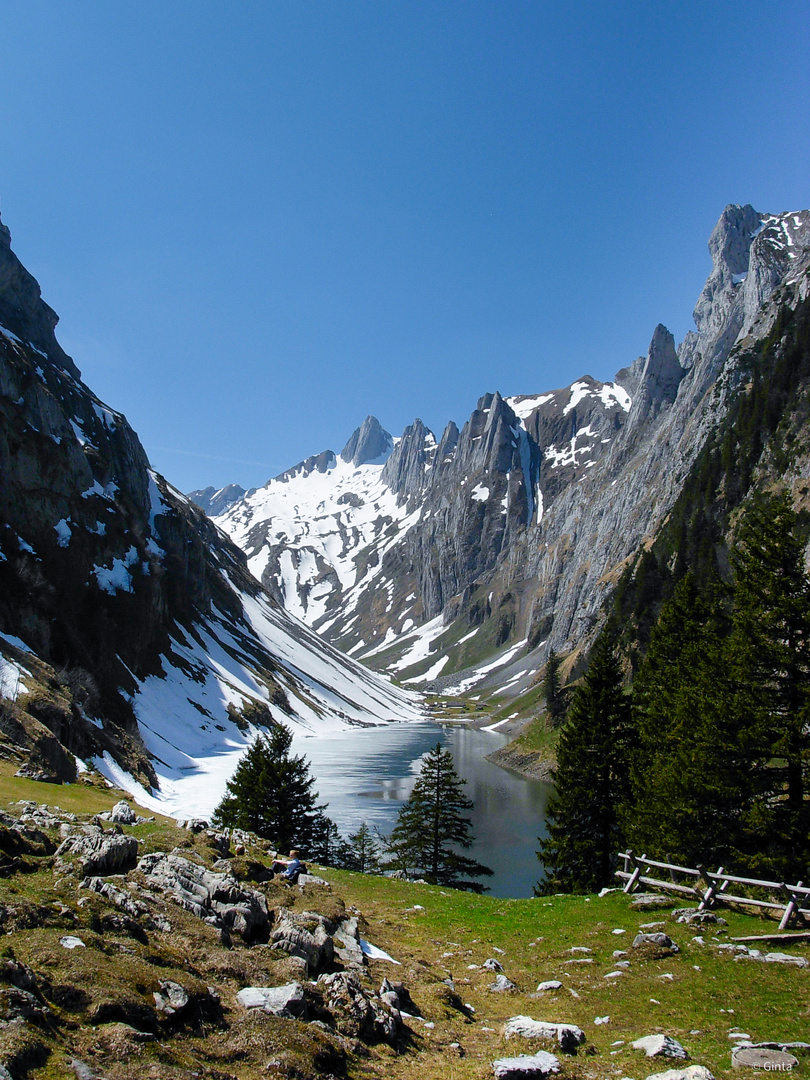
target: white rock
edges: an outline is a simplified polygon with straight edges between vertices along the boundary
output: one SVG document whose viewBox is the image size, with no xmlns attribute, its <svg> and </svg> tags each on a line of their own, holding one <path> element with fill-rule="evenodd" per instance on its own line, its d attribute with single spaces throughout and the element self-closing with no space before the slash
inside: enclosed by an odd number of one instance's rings
<svg viewBox="0 0 810 1080">
<path fill-rule="evenodd" d="M 647 1077 L 646 1080 L 715 1080 L 713 1075 L 705 1066 L 699 1065 L 692 1065 L 682 1069 L 672 1069 L 664 1072 L 653 1074 Z"/>
<path fill-rule="evenodd" d="M 60 938 L 60 943 L 63 947 L 71 950 L 80 947 L 86 947 L 84 942 L 78 937 L 68 935 Z"/>
<path fill-rule="evenodd" d="M 610 1021 L 610 1015 L 607 1016 L 595 1017 L 594 1022 L 597 1026 L 607 1025 Z"/>
<path fill-rule="evenodd" d="M 237 993 L 237 1001 L 243 1007 L 249 1009 L 258 1008 L 275 1015 L 286 1016 L 302 1016 L 306 1010 L 303 987 L 296 982 L 277 987 L 245 987 Z"/>
<path fill-rule="evenodd" d="M 647 1057 L 669 1057 L 679 1059 L 687 1059 L 689 1055 L 678 1041 L 666 1035 L 657 1034 L 644 1037 L 634 1041 L 632 1045 L 633 1049 L 643 1050 Z"/>
<path fill-rule="evenodd" d="M 535 1020 L 525 1015 L 519 1015 L 509 1019 L 506 1023 L 504 1029 L 504 1038 L 520 1037 L 533 1039 L 556 1041 L 565 1052 L 574 1052 L 577 1046 L 585 1041 L 585 1034 L 577 1025 L 562 1023 L 553 1023 Z"/>
<path fill-rule="evenodd" d="M 614 970 L 604 975 L 604 979 L 614 979 L 622 976 L 626 973 L 621 970 Z"/>
<path fill-rule="evenodd" d="M 559 1059 L 554 1055 L 544 1051 L 540 1051 L 533 1055 L 521 1055 L 511 1058 L 503 1058 L 492 1062 L 492 1067 L 497 1080 L 526 1080 L 531 1077 L 543 1078 L 559 1071 L 560 1067 Z"/>
<path fill-rule="evenodd" d="M 561 989 L 563 984 L 558 980 L 548 980 L 538 984 L 537 988 L 537 992 L 540 993 Z"/>
</svg>

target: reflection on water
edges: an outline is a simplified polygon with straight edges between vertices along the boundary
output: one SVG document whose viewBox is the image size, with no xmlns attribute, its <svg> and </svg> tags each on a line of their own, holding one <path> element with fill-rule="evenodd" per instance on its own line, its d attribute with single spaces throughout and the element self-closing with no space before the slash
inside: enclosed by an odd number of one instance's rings
<svg viewBox="0 0 810 1080">
<path fill-rule="evenodd" d="M 322 802 L 328 803 L 328 813 L 344 835 L 354 831 L 364 822 L 388 835 L 393 827 L 401 805 L 408 798 L 420 768 L 421 757 L 439 742 L 451 749 L 458 774 L 467 781 L 465 792 L 476 805 L 471 815 L 474 845 L 467 854 L 494 869 L 495 876 L 483 880 L 494 897 L 527 897 L 543 871 L 535 856 L 538 836 L 545 835 L 545 809 L 552 786 L 505 771 L 485 760 L 484 756 L 508 742 L 504 735 L 457 726 L 420 723 L 371 728 L 356 728 L 318 737 L 295 736 L 293 750 L 307 757 Z"/>
</svg>

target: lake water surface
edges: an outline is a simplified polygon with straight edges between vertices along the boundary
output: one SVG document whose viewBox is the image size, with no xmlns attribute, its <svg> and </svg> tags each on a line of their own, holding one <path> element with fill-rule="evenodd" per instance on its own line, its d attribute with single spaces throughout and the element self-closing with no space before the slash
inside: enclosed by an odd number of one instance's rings
<svg viewBox="0 0 810 1080">
<path fill-rule="evenodd" d="M 365 823 L 387 835 L 394 826 L 401 805 L 408 798 L 420 768 L 422 756 L 439 743 L 451 750 L 458 774 L 466 781 L 465 793 L 475 802 L 471 815 L 474 846 L 465 853 L 495 870 L 494 877 L 482 879 L 492 895 L 499 897 L 529 897 L 543 870 L 536 857 L 537 837 L 545 835 L 545 810 L 552 785 L 513 774 L 485 760 L 484 755 L 502 747 L 508 740 L 504 735 L 460 726 L 425 722 L 408 724 L 393 723 L 384 727 L 348 729 L 334 734 L 307 738 L 296 734 L 292 750 L 307 757 L 321 801 L 329 804 L 327 812 L 345 836 Z"/>
</svg>

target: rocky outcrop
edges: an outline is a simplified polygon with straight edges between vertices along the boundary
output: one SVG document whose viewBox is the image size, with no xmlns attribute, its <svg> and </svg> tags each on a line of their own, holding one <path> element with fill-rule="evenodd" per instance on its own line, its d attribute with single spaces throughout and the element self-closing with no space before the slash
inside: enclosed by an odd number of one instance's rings
<svg viewBox="0 0 810 1080">
<path fill-rule="evenodd" d="M 82 877 L 103 877 L 108 875 L 125 873 L 134 867 L 137 859 L 138 843 L 136 837 L 103 832 L 99 827 L 96 833 L 70 835 L 56 851 L 56 858 L 68 868 L 75 859 Z"/>
<path fill-rule="evenodd" d="M 355 467 L 369 463 L 378 462 L 388 456 L 393 446 L 393 440 L 390 434 L 382 428 L 378 420 L 372 416 L 368 416 L 360 427 L 354 431 L 341 452 L 341 457 L 343 461 L 352 463 Z"/>
<path fill-rule="evenodd" d="M 216 926 L 239 933 L 246 941 L 266 936 L 270 916 L 265 896 L 257 890 L 243 888 L 229 873 L 217 873 L 175 854 L 154 853 L 144 856 L 136 866 L 151 886 L 165 892 L 175 902 L 198 917 L 209 921 Z"/>
</svg>

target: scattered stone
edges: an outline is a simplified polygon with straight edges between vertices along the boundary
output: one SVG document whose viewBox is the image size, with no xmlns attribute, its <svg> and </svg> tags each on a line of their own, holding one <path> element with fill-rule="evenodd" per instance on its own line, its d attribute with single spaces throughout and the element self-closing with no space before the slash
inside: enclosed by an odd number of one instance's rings
<svg viewBox="0 0 810 1080">
<path fill-rule="evenodd" d="M 322 989 L 326 1006 L 335 1018 L 337 1028 L 342 1034 L 368 1041 L 384 1041 L 393 1042 L 401 1025 L 401 1018 L 398 1010 L 393 1010 L 375 995 L 369 994 L 364 990 L 355 972 L 338 972 L 318 977 L 318 986 Z"/>
<path fill-rule="evenodd" d="M 662 921 L 656 921 L 638 925 L 639 929 L 643 931 L 651 931 L 660 929 L 662 927 L 666 926 L 666 922 Z M 674 911 L 672 914 L 674 915 Z"/>
<path fill-rule="evenodd" d="M 749 1068 L 760 1070 L 779 1072 L 789 1072 L 798 1066 L 799 1061 L 794 1055 L 778 1049 L 769 1049 L 758 1047 L 735 1047 L 732 1051 L 732 1069 Z"/>
<path fill-rule="evenodd" d="M 68 1066 L 75 1074 L 78 1080 L 99 1080 L 99 1074 L 91 1067 L 79 1059 L 74 1057 L 68 1061 Z"/>
<path fill-rule="evenodd" d="M 633 942 L 633 948 L 639 948 L 652 945 L 659 948 L 668 950 L 672 953 L 676 953 L 680 951 L 678 946 L 674 944 L 671 938 L 666 934 L 662 932 L 642 933 L 637 934 Z"/>
<path fill-rule="evenodd" d="M 135 824 L 138 820 L 138 816 L 126 800 L 120 800 L 113 808 L 110 815 L 110 821 L 114 823 L 129 825 Z"/>
<path fill-rule="evenodd" d="M 448 1049 L 452 1050 L 460 1058 L 465 1056 L 466 1052 L 462 1046 L 462 1045 L 456 1042 L 454 1042 L 449 1044 Z"/>
<path fill-rule="evenodd" d="M 209 823 L 206 819 L 198 818 L 192 818 L 178 823 L 179 827 L 195 833 L 201 832 L 206 830 L 210 827 Z"/>
<path fill-rule="evenodd" d="M 659 1034 L 651 1035 L 635 1040 L 632 1044 L 633 1049 L 643 1050 L 647 1057 L 666 1057 L 684 1060 L 690 1056 L 679 1042 L 669 1036 Z"/>
<path fill-rule="evenodd" d="M 160 992 L 153 992 L 156 1010 L 170 1017 L 186 1009 L 190 1000 L 188 992 L 179 984 L 170 980 L 160 981 Z"/>
<path fill-rule="evenodd" d="M 673 903 L 672 899 L 664 895 L 644 893 L 635 895 L 631 902 L 631 907 L 637 910 L 654 910 L 666 908 L 671 908 Z"/>
<path fill-rule="evenodd" d="M 681 908 L 675 909 L 671 912 L 671 918 L 675 919 L 678 923 L 689 924 L 710 925 L 708 924 L 725 926 L 728 925 L 726 920 L 710 911 L 700 911 L 696 908 Z"/>
<path fill-rule="evenodd" d="M 604 979 L 614 979 L 622 976 L 626 973 L 621 970 L 614 970 L 604 975 Z"/>
<path fill-rule="evenodd" d="M 617 936 L 624 935 L 627 931 L 622 928 L 616 928 L 611 931 L 612 935 Z"/>
<path fill-rule="evenodd" d="M 84 942 L 79 937 L 67 935 L 60 938 L 60 945 L 67 949 L 72 950 L 78 947 L 86 947 Z"/>
<path fill-rule="evenodd" d="M 626 956 L 628 955 L 627 950 L 614 950 L 611 956 L 615 959 Z"/>
<path fill-rule="evenodd" d="M 751 1037 L 749 1034 L 736 1031 L 730 1032 L 727 1036 L 728 1039 L 738 1041 L 745 1040 L 750 1041 Z"/>
<path fill-rule="evenodd" d="M 610 1021 L 610 1017 L 608 1014 L 607 1016 L 595 1017 L 594 1022 L 597 1026 L 607 1025 Z"/>
<path fill-rule="evenodd" d="M 572 953 L 592 953 L 592 949 L 588 947 L 575 947 L 570 947 L 569 951 Z"/>
<path fill-rule="evenodd" d="M 494 972 L 499 973 L 504 971 L 503 965 L 496 959 L 491 958 L 484 961 L 482 967 Z"/>
<path fill-rule="evenodd" d="M 300 983 L 295 982 L 277 987 L 245 987 L 237 993 L 237 1002 L 246 1009 L 260 1009 L 273 1015 L 289 1018 L 306 1019 L 307 1009 L 303 987 Z"/>
<path fill-rule="evenodd" d="M 498 974 L 494 982 L 489 986 L 489 990 L 493 992 L 509 992 L 517 989 L 516 985 L 507 977 L 503 974 Z"/>
<path fill-rule="evenodd" d="M 540 1051 L 533 1055 L 520 1055 L 516 1057 L 498 1059 L 491 1064 L 497 1080 L 539 1080 L 559 1071 L 560 1067 L 559 1059 L 554 1055 L 544 1051 Z"/>
<path fill-rule="evenodd" d="M 682 1069 L 672 1069 L 664 1072 L 653 1074 L 647 1077 L 646 1080 L 715 1080 L 713 1074 L 704 1066 L 695 1064 Z"/>
<path fill-rule="evenodd" d="M 420 1011 L 412 999 L 409 992 L 401 982 L 393 983 L 384 977 L 380 990 L 379 996 L 382 1001 L 401 1014 L 411 1017 L 420 1017 Z"/>
<path fill-rule="evenodd" d="M 538 984 L 536 993 L 543 993 L 561 989 L 563 984 L 558 980 L 548 980 Z"/>
<path fill-rule="evenodd" d="M 524 1015 L 519 1015 L 511 1018 L 505 1023 L 504 1032 L 504 1038 L 519 1037 L 557 1042 L 564 1052 L 574 1053 L 579 1045 L 585 1041 L 585 1033 L 576 1025 L 561 1023 L 552 1023 L 536 1020 Z"/>
</svg>

